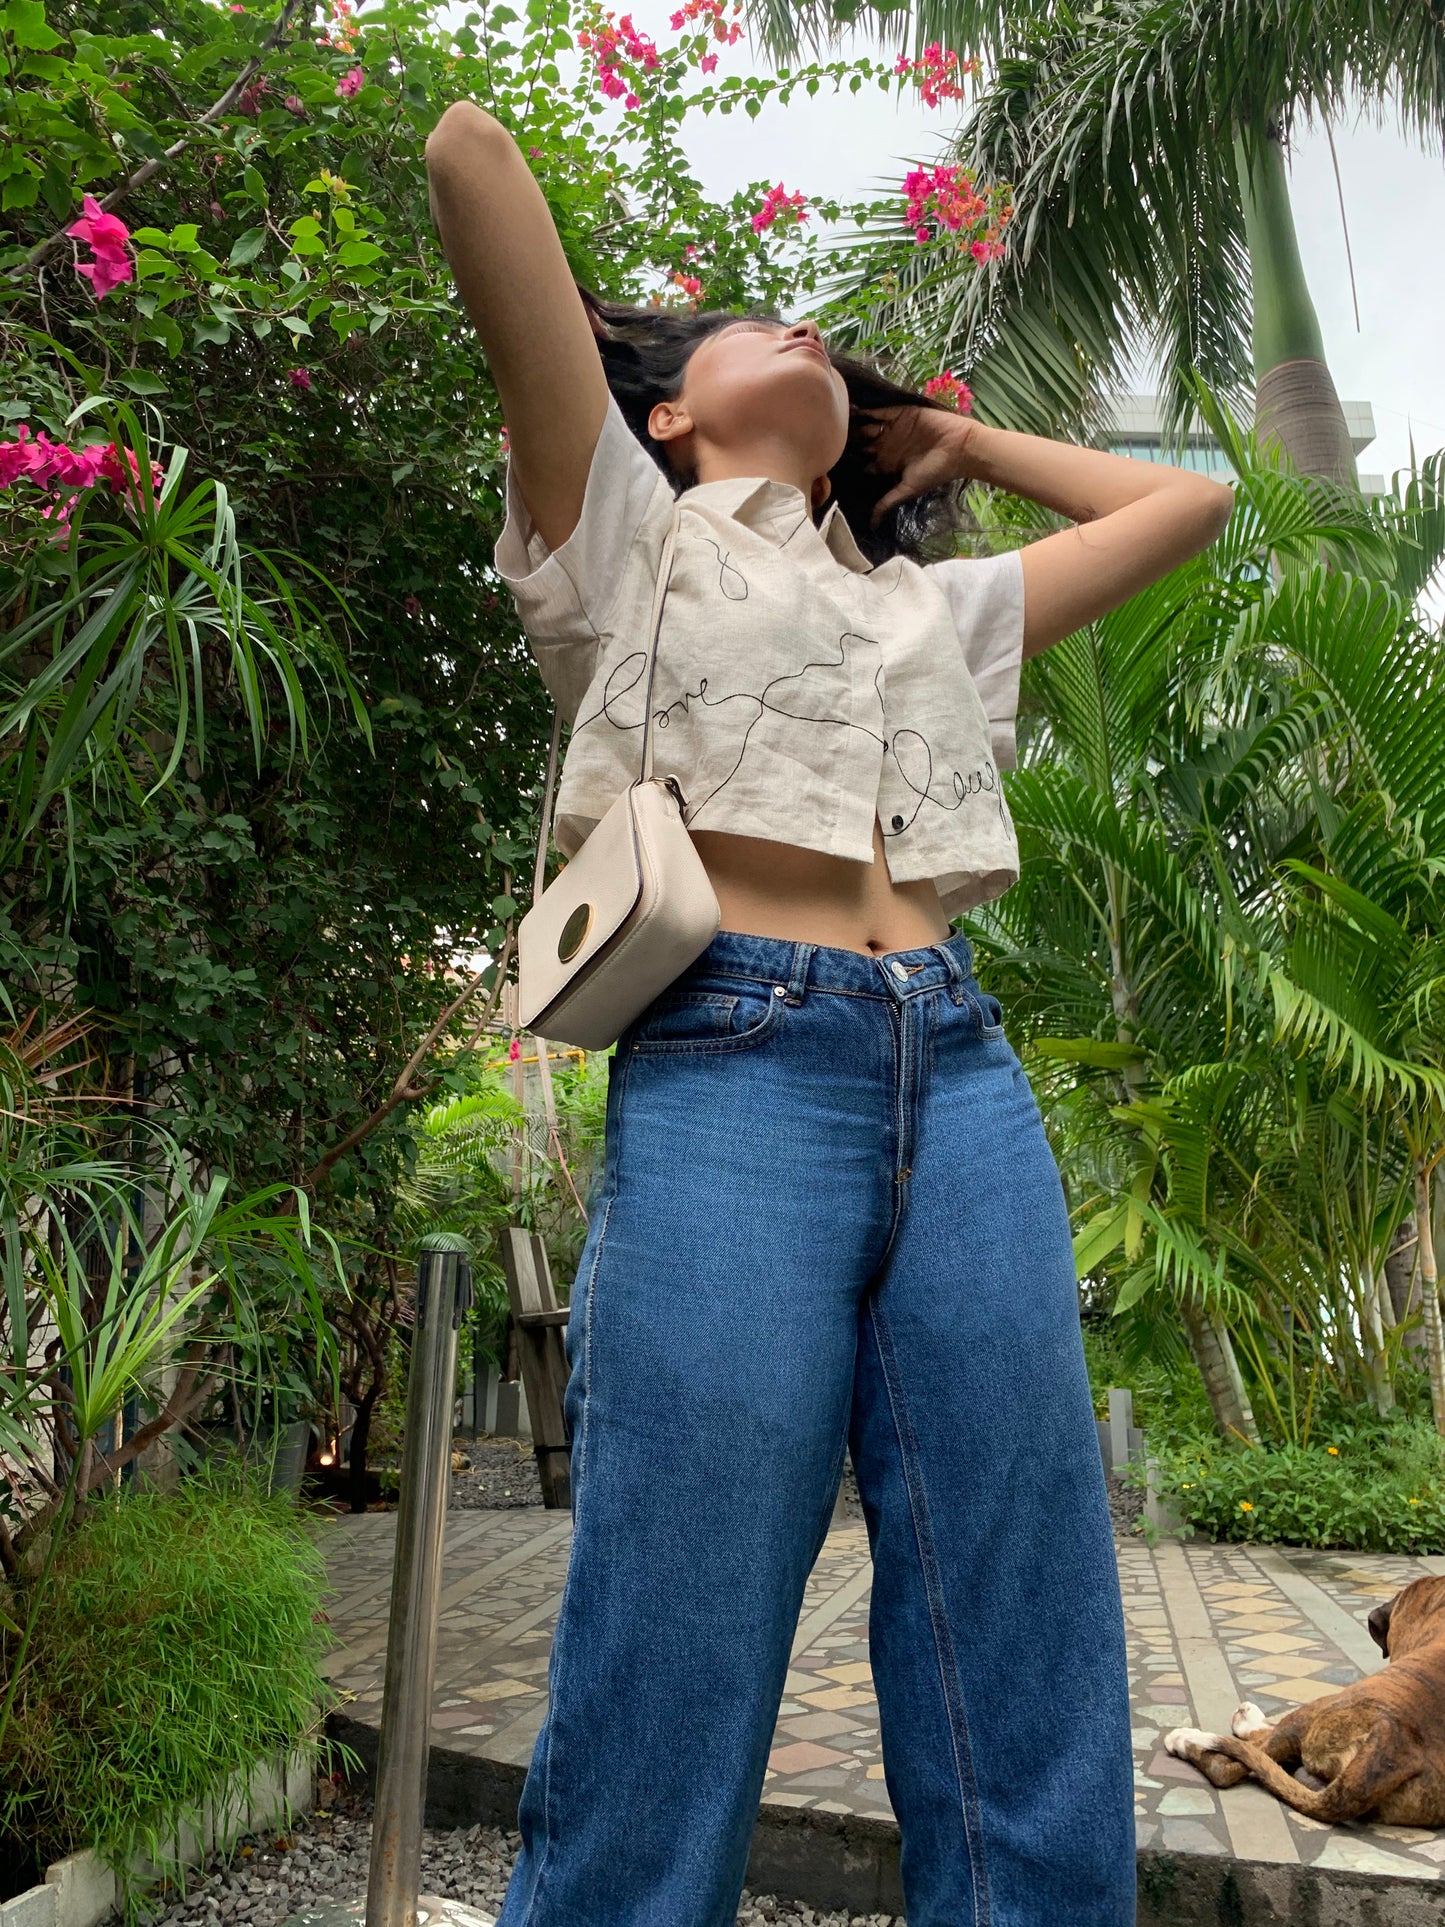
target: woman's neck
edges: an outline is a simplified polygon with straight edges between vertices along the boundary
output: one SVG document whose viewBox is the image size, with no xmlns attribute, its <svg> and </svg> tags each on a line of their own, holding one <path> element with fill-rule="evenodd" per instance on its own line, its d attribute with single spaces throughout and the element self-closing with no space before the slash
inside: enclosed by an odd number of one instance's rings
<svg viewBox="0 0 1445 1927">
<path fill-rule="evenodd" d="M 695 474 L 699 484 L 738 478 L 771 480 L 797 489 L 812 507 L 815 478 L 809 460 L 785 437 L 759 436 L 742 442 L 719 446 L 699 440 L 696 449 Z"/>
</svg>

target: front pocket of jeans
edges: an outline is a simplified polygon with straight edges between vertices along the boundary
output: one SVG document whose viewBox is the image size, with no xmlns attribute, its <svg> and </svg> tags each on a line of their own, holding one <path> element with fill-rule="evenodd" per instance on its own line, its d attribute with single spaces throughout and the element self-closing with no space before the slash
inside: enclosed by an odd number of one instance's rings
<svg viewBox="0 0 1445 1927">
<path fill-rule="evenodd" d="M 1004 1036 L 1003 1012 L 1000 1002 L 989 993 L 980 990 L 976 994 L 982 1015 L 981 1034 L 986 1040 Z"/>
<path fill-rule="evenodd" d="M 748 988 L 735 993 L 691 992 L 666 994 L 638 1023 L 629 1042 L 632 1052 L 642 1055 L 690 1053 L 711 1054 L 746 1050 L 766 1040 L 781 1023 L 783 1000 L 769 988 Z"/>
</svg>

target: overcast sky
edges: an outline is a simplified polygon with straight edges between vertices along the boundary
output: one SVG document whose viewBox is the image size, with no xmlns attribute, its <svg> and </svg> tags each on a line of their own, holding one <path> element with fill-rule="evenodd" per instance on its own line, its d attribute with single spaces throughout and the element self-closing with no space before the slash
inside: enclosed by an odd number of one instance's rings
<svg viewBox="0 0 1445 1927">
<path fill-rule="evenodd" d="M 1328 143 L 1322 133 L 1303 137 L 1293 157 L 1292 191 L 1306 273 L 1320 314 L 1328 359 L 1342 397 L 1373 404 L 1377 442 L 1359 458 L 1362 469 L 1386 474 L 1408 464 L 1411 430 L 1419 456 L 1445 445 L 1445 165 L 1438 154 L 1428 158 L 1392 130 L 1363 125 L 1336 127 L 1335 136 L 1361 319 L 1356 330 L 1342 225 Z M 707 190 L 723 196 L 761 176 L 811 194 L 853 198 L 895 190 L 907 163 L 930 157 L 949 128 L 946 108 L 926 111 L 912 91 L 898 98 L 867 88 L 857 96 L 795 96 L 787 109 L 768 107 L 752 122 L 740 114 L 690 122 L 684 142 Z M 679 0 L 644 0 L 632 9 L 638 26 L 660 40 L 671 38 L 667 18 Z M 717 75 L 753 69 L 742 45 L 723 51 Z"/>
</svg>

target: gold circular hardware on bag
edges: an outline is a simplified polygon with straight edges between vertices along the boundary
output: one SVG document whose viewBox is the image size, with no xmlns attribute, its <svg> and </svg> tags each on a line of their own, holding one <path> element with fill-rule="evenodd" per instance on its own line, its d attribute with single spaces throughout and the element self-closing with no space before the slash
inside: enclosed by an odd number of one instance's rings
<svg viewBox="0 0 1445 1927">
<path fill-rule="evenodd" d="M 575 908 L 564 925 L 557 944 L 558 960 L 565 963 L 577 954 L 585 940 L 592 920 L 593 908 L 590 903 L 582 903 Z"/>
</svg>

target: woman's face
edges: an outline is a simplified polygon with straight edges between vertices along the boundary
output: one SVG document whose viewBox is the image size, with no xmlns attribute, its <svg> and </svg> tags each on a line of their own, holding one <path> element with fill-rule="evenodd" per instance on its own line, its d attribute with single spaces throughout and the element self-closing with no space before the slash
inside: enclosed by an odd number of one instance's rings
<svg viewBox="0 0 1445 1927">
<path fill-rule="evenodd" d="M 825 476 L 843 453 L 849 426 L 849 398 L 843 378 L 832 365 L 815 322 L 788 324 L 742 318 L 708 335 L 688 360 L 681 391 L 675 401 L 655 409 L 652 430 L 656 439 L 675 440 L 668 427 L 678 427 L 718 451 L 754 446 L 761 441 L 786 441 L 812 476 Z"/>
</svg>

